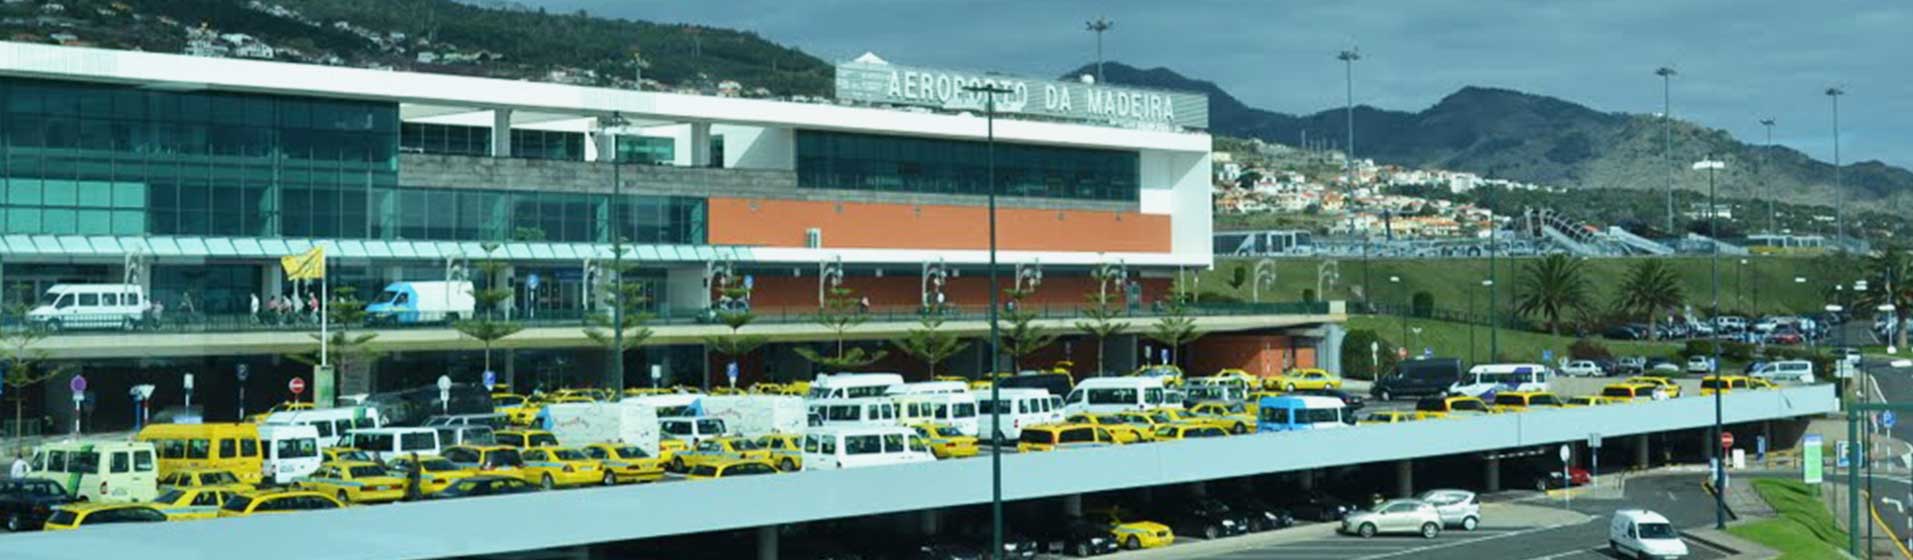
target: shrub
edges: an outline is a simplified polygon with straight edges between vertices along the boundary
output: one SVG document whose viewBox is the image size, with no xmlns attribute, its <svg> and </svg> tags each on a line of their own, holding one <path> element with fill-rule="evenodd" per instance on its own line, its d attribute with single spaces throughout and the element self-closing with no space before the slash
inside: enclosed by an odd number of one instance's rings
<svg viewBox="0 0 1913 560">
<path fill-rule="evenodd" d="M 1714 347 L 1712 342 L 1707 340 L 1687 340 L 1679 354 L 1680 357 L 1685 358 L 1696 356 L 1712 356 L 1714 351 Z"/>
<path fill-rule="evenodd" d="M 1612 355 L 1607 347 L 1598 341 L 1586 338 L 1576 339 L 1569 348 L 1568 353 L 1571 358 L 1579 360 L 1611 359 Z"/>
<path fill-rule="evenodd" d="M 1435 305 L 1435 299 L 1432 293 L 1427 291 L 1419 291 L 1412 294 L 1410 313 L 1416 317 L 1427 318 L 1433 316 Z"/>
<path fill-rule="evenodd" d="M 1306 288 L 1302 290 L 1301 297 L 1303 302 L 1312 302 L 1317 300 L 1317 295 L 1314 289 Z"/>
<path fill-rule="evenodd" d="M 1722 356 L 1724 359 L 1743 362 L 1750 361 L 1753 359 L 1755 347 L 1753 344 L 1738 342 L 1722 341 Z"/>
<path fill-rule="evenodd" d="M 1342 377 L 1354 379 L 1373 380 L 1377 378 L 1379 373 L 1392 371 L 1397 362 L 1397 347 L 1370 329 L 1356 329 L 1348 332 L 1342 343 L 1341 353 Z M 1371 344 L 1378 346 L 1377 350 L 1371 355 Z"/>
</svg>

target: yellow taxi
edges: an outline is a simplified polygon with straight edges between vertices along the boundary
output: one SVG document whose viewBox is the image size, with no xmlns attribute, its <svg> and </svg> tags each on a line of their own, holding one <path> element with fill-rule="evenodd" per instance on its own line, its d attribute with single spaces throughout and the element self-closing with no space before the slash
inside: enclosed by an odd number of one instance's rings
<svg viewBox="0 0 1913 560">
<path fill-rule="evenodd" d="M 342 447 L 322 448 L 322 463 L 353 462 L 378 462 L 368 453 L 360 449 Z"/>
<path fill-rule="evenodd" d="M 650 456 L 637 446 L 618 443 L 597 443 L 584 446 L 581 450 L 589 457 L 599 462 L 604 471 L 606 485 L 657 481 L 663 477 L 664 463 L 661 459 Z"/>
<path fill-rule="evenodd" d="M 1422 418 L 1414 412 L 1410 411 L 1374 411 L 1366 414 L 1361 417 L 1357 424 L 1388 424 L 1415 421 Z"/>
<path fill-rule="evenodd" d="M 1107 430 L 1117 443 L 1127 444 L 1153 441 L 1153 433 L 1145 426 L 1139 426 L 1115 414 L 1074 414 L 1065 418 L 1065 423 L 1088 424 L 1097 426 Z"/>
<path fill-rule="evenodd" d="M 603 400 L 609 397 L 606 391 L 594 388 L 583 388 L 581 389 L 560 389 L 547 395 L 545 402 L 550 403 L 581 402 L 587 402 Z"/>
<path fill-rule="evenodd" d="M 508 392 L 506 393 L 492 393 L 490 396 L 494 408 L 494 412 L 501 413 L 507 413 L 506 411 L 511 408 L 523 406 L 527 404 L 530 399 L 526 396 Z"/>
<path fill-rule="evenodd" d="M 1682 396 L 1682 387 L 1677 383 L 1669 378 L 1654 376 L 1634 376 L 1623 380 L 1623 383 L 1649 384 L 1657 387 L 1669 398 L 1678 398 Z"/>
<path fill-rule="evenodd" d="M 1606 399 L 1610 403 L 1622 403 L 1640 401 L 1650 401 L 1656 399 L 1656 394 L 1661 392 L 1661 388 L 1657 385 L 1642 383 L 1629 383 L 1625 382 L 1605 385 L 1600 396 Z"/>
<path fill-rule="evenodd" d="M 1159 426 L 1155 429 L 1154 436 L 1156 440 L 1176 440 L 1192 438 L 1219 437 L 1225 437 L 1229 434 L 1221 428 L 1210 425 L 1182 424 L 1168 424 Z"/>
<path fill-rule="evenodd" d="M 633 397 L 663 395 L 668 395 L 676 393 L 675 389 L 669 388 L 649 387 L 651 388 L 627 388 L 622 391 L 623 396 L 628 397 Z"/>
<path fill-rule="evenodd" d="M 1007 378 L 1015 376 L 1015 373 L 997 372 L 988 377 L 970 381 L 968 386 L 973 390 L 986 390 L 992 387 L 996 380 Z"/>
<path fill-rule="evenodd" d="M 185 469 L 169 473 L 159 478 L 158 483 L 161 491 L 172 489 L 199 488 L 210 488 L 241 492 L 251 491 L 255 489 L 254 485 L 242 481 L 230 471 L 222 469 L 203 469 Z"/>
<path fill-rule="evenodd" d="M 802 469 L 803 462 L 802 443 L 803 436 L 799 434 L 776 433 L 759 437 L 756 442 L 759 446 L 770 452 L 770 459 L 781 471 L 792 472 Z"/>
<path fill-rule="evenodd" d="M 1491 411 L 1498 413 L 1524 412 L 1531 408 L 1561 408 L 1566 404 L 1559 396 L 1551 392 L 1533 391 L 1510 391 L 1497 393 L 1490 407 Z"/>
<path fill-rule="evenodd" d="M 299 512 L 343 508 L 344 504 L 334 498 L 322 493 L 309 491 L 263 491 L 233 495 L 220 506 L 218 517 L 243 517 L 247 516 L 295 513 Z"/>
<path fill-rule="evenodd" d="M 1567 398 L 1567 406 L 1572 407 L 1603 406 L 1622 403 L 1627 401 L 1601 395 L 1581 395 Z"/>
<path fill-rule="evenodd" d="M 220 506 L 229 498 L 240 493 L 232 490 L 220 488 L 174 488 L 162 492 L 150 505 L 159 510 L 171 521 L 209 519 L 217 517 Z"/>
<path fill-rule="evenodd" d="M 1245 410 L 1253 417 L 1259 417 L 1259 407 L 1261 399 L 1268 397 L 1275 397 L 1284 396 L 1285 392 L 1279 391 L 1259 390 L 1249 392 L 1245 397 L 1243 403 Z"/>
<path fill-rule="evenodd" d="M 704 439 L 693 449 L 676 452 L 670 461 L 671 469 L 684 474 L 697 465 L 735 459 L 742 460 L 771 461 L 771 451 L 759 446 L 756 441 L 733 436 Z"/>
<path fill-rule="evenodd" d="M 683 452 L 689 450 L 689 444 L 683 440 L 673 439 L 661 439 L 659 442 L 659 459 L 668 464 L 674 459 L 677 453 Z"/>
<path fill-rule="evenodd" d="M 282 412 L 309 410 L 315 409 L 313 403 L 307 402 L 293 401 L 295 402 L 283 402 L 274 405 L 265 411 L 247 416 L 246 422 L 257 423 L 263 422 L 265 418 L 275 413 Z"/>
<path fill-rule="evenodd" d="M 1251 389 L 1260 387 L 1262 379 L 1239 368 L 1226 368 L 1219 371 L 1210 378 L 1216 382 L 1235 384 Z"/>
<path fill-rule="evenodd" d="M 1132 372 L 1130 376 L 1151 377 L 1160 378 L 1166 387 L 1176 387 L 1182 385 L 1184 373 L 1180 367 L 1173 365 L 1145 365 Z"/>
<path fill-rule="evenodd" d="M 1487 403 L 1478 397 L 1464 396 L 1427 397 L 1416 402 L 1416 410 L 1419 417 L 1423 419 L 1489 414 L 1494 412 Z"/>
<path fill-rule="evenodd" d="M 1136 520 L 1127 520 L 1128 513 L 1113 508 L 1091 512 L 1089 517 L 1106 525 L 1111 535 L 1123 549 L 1133 550 L 1164 547 L 1174 543 L 1174 536 L 1169 527 L 1163 524 L 1150 521 Z"/>
<path fill-rule="evenodd" d="M 1299 368 L 1288 370 L 1280 374 L 1264 379 L 1262 386 L 1266 388 L 1291 392 L 1301 390 L 1339 389 L 1343 384 L 1341 379 L 1325 370 L 1314 368 Z"/>
<path fill-rule="evenodd" d="M 43 525 L 44 531 L 60 531 L 77 529 L 82 526 L 91 526 L 120 523 L 164 522 L 168 520 L 168 516 L 156 508 L 146 504 L 132 503 L 78 502 L 56 506 Z"/>
<path fill-rule="evenodd" d="M 1711 375 L 1702 378 L 1700 382 L 1700 396 L 1710 396 L 1717 392 L 1729 393 L 1737 389 L 1752 389 L 1748 377 L 1733 375 L 1719 376 Z"/>
<path fill-rule="evenodd" d="M 1179 408 L 1161 408 L 1149 412 L 1155 415 L 1168 418 L 1171 422 L 1184 424 L 1213 426 L 1232 434 L 1243 434 L 1255 431 L 1257 424 L 1253 417 L 1221 417 L 1195 413 L 1191 410 Z"/>
<path fill-rule="evenodd" d="M 460 480 L 480 475 L 481 471 L 463 466 L 441 457 L 420 457 L 416 460 L 419 471 L 419 494 L 428 496 L 440 492 Z M 395 459 L 387 463 L 388 474 L 408 482 L 414 459 L 409 456 Z"/>
<path fill-rule="evenodd" d="M 405 497 L 407 481 L 403 478 L 392 476 L 381 464 L 368 462 L 339 462 L 323 465 L 311 475 L 295 479 L 294 486 L 299 489 L 334 496 L 340 503 L 377 503 L 398 501 Z"/>
<path fill-rule="evenodd" d="M 777 474 L 777 469 L 767 462 L 762 460 L 728 459 L 698 464 L 684 476 L 688 480 L 704 480 L 745 476 Z"/>
<path fill-rule="evenodd" d="M 925 422 L 910 425 L 924 440 L 931 450 L 934 457 L 939 460 L 977 456 L 978 452 L 977 437 L 964 435 L 955 427 L 950 425 Z"/>
<path fill-rule="evenodd" d="M 1022 428 L 1017 447 L 1019 453 L 1041 452 L 1080 447 L 1093 447 L 1113 445 L 1120 445 L 1108 430 L 1092 424 L 1081 424 L 1062 423 L 1027 426 Z"/>
<path fill-rule="evenodd" d="M 1187 410 L 1192 414 L 1222 420 L 1230 423 L 1229 428 L 1233 433 L 1246 433 L 1253 430 L 1257 423 L 1256 415 L 1250 412 L 1244 403 L 1211 401 L 1197 404 Z"/>
<path fill-rule="evenodd" d="M 1749 376 L 1745 378 L 1750 389 L 1777 389 L 1779 386 L 1775 383 L 1765 378 Z"/>
<path fill-rule="evenodd" d="M 732 387 L 724 386 L 726 387 L 713 387 L 709 394 L 716 396 L 733 396 L 747 394 L 742 390 Z"/>
<path fill-rule="evenodd" d="M 474 470 L 484 474 L 496 474 L 517 477 L 523 465 L 523 459 L 519 449 L 501 445 L 462 445 L 446 448 L 441 451 L 440 456 L 464 469 Z"/>
<path fill-rule="evenodd" d="M 932 377 L 932 381 L 945 382 L 962 382 L 966 383 L 970 380 L 964 376 L 942 375 Z"/>
<path fill-rule="evenodd" d="M 524 463 L 520 473 L 522 480 L 540 485 L 543 489 L 550 490 L 558 487 L 586 485 L 605 482 L 607 478 L 602 464 L 582 451 L 574 448 L 548 447 L 537 447 L 519 451 Z"/>
<path fill-rule="evenodd" d="M 509 429 L 494 431 L 494 437 L 497 444 L 518 448 L 555 447 L 559 445 L 558 440 L 549 431 L 530 429 Z"/>
</svg>

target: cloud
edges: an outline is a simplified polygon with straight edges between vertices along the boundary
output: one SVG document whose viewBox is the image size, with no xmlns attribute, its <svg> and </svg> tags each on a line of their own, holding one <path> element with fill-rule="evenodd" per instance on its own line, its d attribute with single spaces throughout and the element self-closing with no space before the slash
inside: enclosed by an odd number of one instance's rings
<svg viewBox="0 0 1913 560">
<path fill-rule="evenodd" d="M 1105 57 L 1142 67 L 1164 66 L 1193 77 L 1212 80 L 1253 106 L 1304 114 L 1341 104 L 1343 71 L 1333 54 L 1357 44 L 1366 56 L 1354 69 L 1357 102 L 1393 109 L 1419 110 L 1466 84 L 1503 87 L 1563 98 L 1602 110 L 1647 113 L 1661 111 L 1661 84 L 1652 69 L 1669 64 L 1681 70 L 1672 87 L 1674 114 L 1755 142 L 1765 140 L 1759 118 L 1777 118 L 1776 140 L 1823 159 L 1832 159 L 1832 116 L 1824 88 L 1841 83 L 1850 93 L 1841 100 L 1841 150 L 1845 161 L 1875 159 L 1913 168 L 1913 79 L 1908 79 L 1903 53 L 1913 52 L 1913 5 L 1899 2 L 1751 0 L 1702 0 L 1659 2 L 1535 2 L 1520 0 L 1418 0 L 1393 3 L 1223 0 L 1175 2 L 1110 1 L 734 0 L 629 2 L 618 0 L 520 0 L 555 10 L 752 30 L 829 60 L 844 60 L 870 50 L 898 63 L 1052 76 L 1093 60 L 1095 40 L 1083 22 L 1102 14 L 1117 23 L 1105 36 Z"/>
</svg>

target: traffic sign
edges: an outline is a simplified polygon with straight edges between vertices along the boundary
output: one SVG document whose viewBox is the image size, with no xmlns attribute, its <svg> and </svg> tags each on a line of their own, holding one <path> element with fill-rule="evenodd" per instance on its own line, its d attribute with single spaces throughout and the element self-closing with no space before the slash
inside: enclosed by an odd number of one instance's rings
<svg viewBox="0 0 1913 560">
<path fill-rule="evenodd" d="M 295 377 L 288 381 L 288 388 L 295 396 L 303 393 L 306 388 L 306 382 L 301 378 Z"/>
<path fill-rule="evenodd" d="M 1807 434 L 1801 446 L 1801 454 L 1803 469 L 1803 481 L 1808 484 L 1820 484 L 1823 480 L 1822 448 L 1823 444 L 1823 437 L 1816 434 Z"/>
<path fill-rule="evenodd" d="M 1571 446 L 1568 444 L 1562 444 L 1559 448 L 1558 454 L 1563 462 L 1567 462 L 1571 459 L 1572 453 Z"/>
<path fill-rule="evenodd" d="M 1732 433 L 1723 431 L 1720 435 L 1720 444 L 1723 449 L 1733 448 L 1734 443 L 1734 437 Z"/>
<path fill-rule="evenodd" d="M 496 373 L 491 370 L 485 370 L 482 375 L 482 382 L 488 390 L 497 383 Z"/>
<path fill-rule="evenodd" d="M 448 375 L 442 375 L 437 379 L 436 384 L 437 388 L 441 391 L 448 391 L 452 386 L 452 381 Z"/>
<path fill-rule="evenodd" d="M 1598 433 L 1589 433 L 1587 440 L 1587 446 L 1593 449 L 1598 449 L 1602 447 L 1602 435 Z"/>
<path fill-rule="evenodd" d="M 1882 411 L 1879 419 L 1882 426 L 1886 429 L 1892 429 L 1896 422 L 1896 415 L 1892 410 Z"/>
<path fill-rule="evenodd" d="M 534 273 L 529 275 L 526 283 L 528 287 L 535 290 L 541 285 L 541 279 L 539 275 Z"/>
<path fill-rule="evenodd" d="M 82 375 L 76 375 L 69 381 L 69 387 L 70 391 L 77 394 L 82 393 L 87 389 L 87 381 Z"/>
<path fill-rule="evenodd" d="M 194 389 L 195 376 L 191 373 L 184 373 L 182 382 L 183 386 L 186 391 L 190 391 Z"/>
<path fill-rule="evenodd" d="M 739 376 L 739 368 L 736 362 L 731 362 L 727 364 L 726 373 L 729 383 L 733 387 L 735 387 Z"/>
<path fill-rule="evenodd" d="M 241 363 L 243 364 L 237 364 L 236 369 L 236 377 L 238 381 L 243 382 L 247 380 L 249 376 L 249 365 Z"/>
</svg>

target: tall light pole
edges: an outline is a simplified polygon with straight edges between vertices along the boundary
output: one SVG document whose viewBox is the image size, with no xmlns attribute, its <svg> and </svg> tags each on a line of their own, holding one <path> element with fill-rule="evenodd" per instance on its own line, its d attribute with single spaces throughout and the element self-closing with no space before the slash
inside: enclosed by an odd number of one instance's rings
<svg viewBox="0 0 1913 560">
<path fill-rule="evenodd" d="M 1842 180 L 1841 160 L 1839 130 L 1839 97 L 1845 94 L 1844 90 L 1839 87 L 1829 87 L 1824 91 L 1831 101 L 1833 130 L 1834 172 L 1836 196 L 1836 238 L 1842 246 L 1841 250 L 1844 251 L 1845 233 L 1844 210 L 1844 191 Z"/>
<path fill-rule="evenodd" d="M 994 141 L 994 125 L 995 95 L 1011 93 L 1010 88 L 991 84 L 964 87 L 966 91 L 984 96 L 985 100 L 988 186 L 987 195 L 989 304 L 988 319 L 990 327 L 989 344 L 990 366 L 987 372 L 995 373 L 999 353 L 1000 335 L 998 322 L 999 302 L 997 239 L 996 187 Z M 1002 478 L 1001 453 L 992 452 L 991 456 L 992 516 L 992 557 L 1002 558 L 1003 542 Z M 1003 435 L 1000 429 L 1000 391 L 998 383 L 991 383 L 991 438 L 1000 445 Z"/>
<path fill-rule="evenodd" d="M 1666 233 L 1671 236 L 1675 234 L 1674 217 L 1675 213 L 1673 189 L 1674 177 L 1671 146 L 1671 78 L 1679 73 L 1671 67 L 1661 67 L 1656 69 L 1655 74 L 1663 78 L 1663 109 L 1662 118 L 1664 126 L 1663 161 L 1667 168 L 1667 173 L 1665 185 L 1666 205 Z"/>
<path fill-rule="evenodd" d="M 626 126 L 630 123 L 618 112 L 614 112 L 611 116 L 600 123 L 603 133 L 612 135 L 610 159 L 613 171 L 613 184 L 609 210 L 611 224 L 607 229 L 612 239 L 612 261 L 611 268 L 613 276 L 612 303 L 612 353 L 604 381 L 604 387 L 613 391 L 620 391 L 624 388 L 625 320 L 625 309 L 624 270 L 621 263 L 624 250 L 620 208 L 622 203 L 621 188 L 621 167 L 616 146 L 616 135 L 609 130 Z M 587 305 L 587 313 L 595 312 Z"/>
<path fill-rule="evenodd" d="M 1390 276 L 1389 280 L 1391 287 L 1396 293 L 1398 301 L 1402 335 L 1400 341 L 1404 349 L 1408 343 L 1408 305 L 1407 298 L 1403 296 L 1400 280 L 1400 276 Z"/>
<path fill-rule="evenodd" d="M 1105 82 L 1103 67 L 1104 63 L 1103 48 L 1103 34 L 1113 27 L 1114 22 L 1100 16 L 1094 20 L 1086 22 L 1086 30 L 1096 33 L 1096 80 L 1099 85 Z"/>
<path fill-rule="evenodd" d="M 1350 217 L 1351 234 L 1354 229 L 1356 215 L 1352 208 L 1355 197 L 1355 139 L 1353 123 L 1352 84 L 1352 71 L 1353 63 L 1363 58 L 1358 48 L 1338 52 L 1337 59 L 1345 63 L 1345 115 L 1347 139 L 1345 150 L 1345 179 L 1349 196 L 1344 206 Z M 1372 287 L 1369 280 L 1370 264 L 1370 251 L 1368 234 L 1365 229 L 1361 235 L 1363 255 L 1363 302 L 1369 301 Z"/>
<path fill-rule="evenodd" d="M 1767 179 L 1767 165 L 1770 151 L 1773 146 L 1773 130 L 1776 120 L 1771 118 L 1760 119 L 1759 123 L 1765 128 L 1767 149 L 1762 151 L 1759 172 L 1762 176 L 1762 180 L 1768 204 L 1769 216 L 1769 224 L 1768 233 L 1773 234 L 1778 232 L 1775 216 L 1775 194 L 1772 190 L 1771 181 Z"/>
<path fill-rule="evenodd" d="M 1724 499 L 1725 477 L 1724 473 L 1725 449 L 1718 446 L 1723 432 L 1722 417 L 1722 395 L 1725 391 L 1719 368 L 1721 349 L 1719 337 L 1712 338 L 1712 360 L 1710 365 L 1717 387 L 1714 393 L 1714 414 L 1713 439 L 1709 443 L 1709 456 L 1713 458 L 1716 511 L 1716 529 L 1725 530 L 1725 510 Z M 1711 243 L 1709 252 L 1711 276 L 1711 316 L 1719 318 L 1719 247 L 1717 226 L 1718 217 L 1714 207 L 1716 192 L 1716 172 L 1725 167 L 1724 163 L 1713 159 L 1711 155 L 1708 159 L 1693 164 L 1693 170 L 1705 170 L 1708 175 L 1709 188 L 1707 213 L 1709 228 L 1709 236 L 1715 240 Z"/>
</svg>

